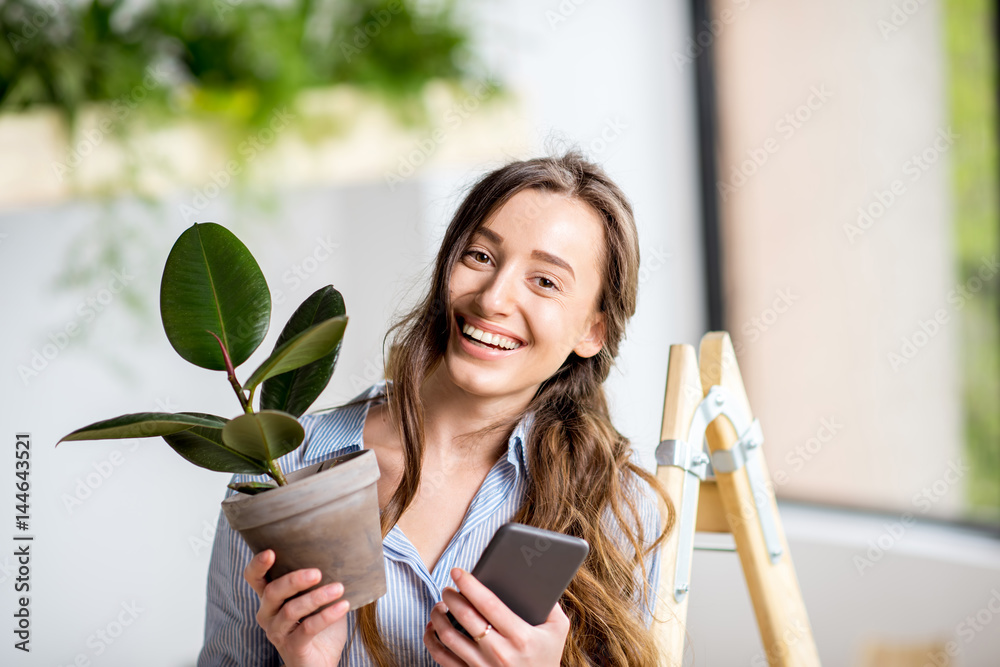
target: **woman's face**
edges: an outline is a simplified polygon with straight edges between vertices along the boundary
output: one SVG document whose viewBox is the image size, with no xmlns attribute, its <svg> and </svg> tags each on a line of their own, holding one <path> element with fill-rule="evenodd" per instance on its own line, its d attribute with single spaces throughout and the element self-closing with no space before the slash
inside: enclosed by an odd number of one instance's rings
<svg viewBox="0 0 1000 667">
<path fill-rule="evenodd" d="M 514 195 L 475 234 L 453 268 L 449 288 L 451 327 L 444 363 L 453 382 L 467 392 L 484 397 L 512 396 L 528 402 L 542 382 L 554 374 L 572 352 L 584 358 L 599 353 L 604 341 L 604 315 L 597 310 L 601 283 L 604 241 L 602 220 L 594 209 L 577 199 L 529 188 Z"/>
</svg>

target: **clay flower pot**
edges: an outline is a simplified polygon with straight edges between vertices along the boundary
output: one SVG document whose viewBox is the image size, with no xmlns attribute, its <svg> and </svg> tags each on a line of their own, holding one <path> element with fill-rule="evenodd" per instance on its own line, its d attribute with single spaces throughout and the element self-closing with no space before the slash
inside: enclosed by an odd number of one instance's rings
<svg viewBox="0 0 1000 667">
<path fill-rule="evenodd" d="M 335 582 L 341 582 L 345 589 L 342 599 L 348 599 L 352 610 L 374 601 L 386 593 L 386 586 L 376 481 L 380 478 L 375 452 L 368 450 L 353 452 L 294 471 L 285 475 L 289 484 L 254 495 L 238 493 L 224 500 L 221 506 L 231 527 L 240 533 L 254 554 L 269 548 L 275 550 L 276 560 L 267 576 L 268 582 L 300 568 L 319 568 L 323 578 L 311 590 Z M 339 599 L 317 610 L 336 603 Z"/>
</svg>

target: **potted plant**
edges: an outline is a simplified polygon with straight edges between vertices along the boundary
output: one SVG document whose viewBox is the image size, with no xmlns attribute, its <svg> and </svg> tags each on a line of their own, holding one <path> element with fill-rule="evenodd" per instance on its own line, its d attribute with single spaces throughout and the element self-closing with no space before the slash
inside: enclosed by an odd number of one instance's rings
<svg viewBox="0 0 1000 667">
<path fill-rule="evenodd" d="M 238 531 L 254 553 L 271 548 L 277 559 L 268 573 L 269 581 L 299 568 L 316 567 L 324 574 L 314 588 L 339 580 L 353 609 L 373 601 L 386 592 L 376 481 L 380 475 L 373 451 L 361 450 L 284 474 L 277 460 L 304 443 L 304 428 L 298 420 L 328 384 L 338 357 L 347 318 L 342 295 L 330 284 L 314 292 L 297 308 L 282 331 L 270 356 L 241 384 L 234 372 L 260 345 L 268 331 L 271 313 L 271 296 L 261 269 L 247 247 L 229 230 L 215 223 L 196 223 L 182 233 L 168 255 L 161 280 L 160 315 L 169 342 L 182 358 L 205 369 L 224 371 L 244 413 L 232 419 L 198 412 L 128 414 L 90 424 L 66 435 L 57 442 L 116 438 L 161 437 L 186 460 L 210 470 L 270 477 L 270 482 L 252 481 L 228 485 L 237 492 L 221 502 L 223 511 L 233 529 Z M 258 388 L 260 393 L 258 409 L 253 409 Z"/>
</svg>

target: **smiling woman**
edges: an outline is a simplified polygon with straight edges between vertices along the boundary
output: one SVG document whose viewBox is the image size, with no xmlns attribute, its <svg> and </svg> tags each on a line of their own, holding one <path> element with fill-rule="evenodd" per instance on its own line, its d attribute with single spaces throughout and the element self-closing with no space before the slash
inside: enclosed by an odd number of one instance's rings
<svg viewBox="0 0 1000 667">
<path fill-rule="evenodd" d="M 305 569 L 268 581 L 264 576 L 275 560 L 270 549 L 253 558 L 220 522 L 212 557 L 205 644 L 198 665 L 290 665 L 657 665 L 656 643 L 650 629 L 659 567 L 659 547 L 674 524 L 674 505 L 655 479 L 633 461 L 631 444 L 612 426 L 603 387 L 636 304 L 639 260 L 637 233 L 629 200 L 599 167 L 573 154 L 515 162 L 487 174 L 470 190 L 445 233 L 429 290 L 420 304 L 394 324 L 385 379 L 350 403 L 332 411 L 303 416 L 307 441 L 301 458 L 282 463 L 290 470 L 361 447 L 375 451 L 381 475 L 378 486 L 388 591 L 384 599 L 349 612 L 345 601 L 314 611 L 343 595 L 338 583 L 308 591 L 317 580 Z M 509 520 L 586 539 L 591 548 L 585 562 L 543 624 L 534 627 L 518 617 L 468 572 L 496 530 Z M 455 630 L 445 612 L 451 611 L 473 639 Z"/>
</svg>

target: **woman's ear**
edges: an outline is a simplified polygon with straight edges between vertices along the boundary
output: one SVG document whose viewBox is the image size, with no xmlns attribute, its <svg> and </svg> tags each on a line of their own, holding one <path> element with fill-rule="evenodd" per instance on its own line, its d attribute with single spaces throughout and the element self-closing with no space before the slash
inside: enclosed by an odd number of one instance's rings
<svg viewBox="0 0 1000 667">
<path fill-rule="evenodd" d="M 598 311 L 595 315 L 588 330 L 585 335 L 578 343 L 573 350 L 579 357 L 586 358 L 596 355 L 602 348 L 604 344 L 606 330 L 605 326 L 604 311 Z"/>
</svg>

